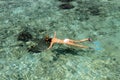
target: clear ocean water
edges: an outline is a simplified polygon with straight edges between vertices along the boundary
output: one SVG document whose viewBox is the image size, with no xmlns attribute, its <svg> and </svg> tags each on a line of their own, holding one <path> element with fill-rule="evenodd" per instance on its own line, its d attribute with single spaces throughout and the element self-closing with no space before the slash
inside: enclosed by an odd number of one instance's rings
<svg viewBox="0 0 120 80">
<path fill-rule="evenodd" d="M 0 80 L 120 80 L 120 23 L 120 0 L 9 0 L 1 0 L 0 3 Z M 87 38 L 91 38 L 91 41 L 87 41 L 79 43 L 74 43 L 80 45 L 90 47 L 88 48 L 81 48 L 73 46 L 63 44 L 55 43 L 51 49 L 46 49 L 49 47 L 51 40 L 54 36 L 54 32 L 56 32 L 56 37 L 62 40 L 67 39 L 78 40 L 82 40 Z"/>
</svg>

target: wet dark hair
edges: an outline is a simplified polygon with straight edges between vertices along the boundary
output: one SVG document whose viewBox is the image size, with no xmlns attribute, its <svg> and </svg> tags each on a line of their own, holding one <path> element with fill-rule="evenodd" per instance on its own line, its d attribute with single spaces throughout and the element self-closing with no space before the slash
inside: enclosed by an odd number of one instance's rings
<svg viewBox="0 0 120 80">
<path fill-rule="evenodd" d="M 50 36 L 46 36 L 45 39 L 46 42 L 51 42 L 52 40 L 53 39 L 48 37 Z"/>
<path fill-rule="evenodd" d="M 51 42 L 52 40 L 52 38 L 50 38 L 45 41 Z"/>
</svg>

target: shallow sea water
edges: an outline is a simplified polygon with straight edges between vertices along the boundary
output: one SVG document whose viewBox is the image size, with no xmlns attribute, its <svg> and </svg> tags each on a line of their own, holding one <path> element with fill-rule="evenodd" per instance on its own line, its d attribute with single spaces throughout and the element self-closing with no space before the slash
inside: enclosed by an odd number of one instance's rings
<svg viewBox="0 0 120 80">
<path fill-rule="evenodd" d="M 0 3 L 0 80 L 120 80 L 120 42 L 119 44 L 120 36 L 119 38 L 120 32 L 120 4 L 119 0 L 28 0 L 30 1 L 24 0 L 13 0 L 9 1 L 5 0 L 1 0 Z M 53 37 L 55 31 L 57 38 L 61 39 L 65 39 L 67 38 L 77 40 L 81 40 L 85 38 L 91 38 L 93 41 L 88 41 L 79 44 L 91 47 L 88 49 L 82 49 L 77 47 L 61 44 L 54 44 L 52 48 L 48 50 L 47 49 L 49 46 L 49 42 L 46 42 L 46 36 Z"/>
</svg>

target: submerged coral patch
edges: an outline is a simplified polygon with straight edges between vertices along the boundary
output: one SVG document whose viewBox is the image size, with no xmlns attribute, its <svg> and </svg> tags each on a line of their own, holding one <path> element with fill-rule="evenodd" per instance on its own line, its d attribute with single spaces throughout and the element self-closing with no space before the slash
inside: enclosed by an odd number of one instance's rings
<svg viewBox="0 0 120 80">
<path fill-rule="evenodd" d="M 74 0 L 60 0 L 58 1 L 65 2 L 70 2 Z"/>
<path fill-rule="evenodd" d="M 99 7 L 95 6 L 92 6 L 88 8 L 89 11 L 91 15 L 95 16 L 100 15 L 100 11 Z"/>
<path fill-rule="evenodd" d="M 60 7 L 58 8 L 63 9 L 71 9 L 75 7 L 71 4 L 67 3 L 64 3 L 58 6 Z"/>
<path fill-rule="evenodd" d="M 27 31 L 23 31 L 19 33 L 18 36 L 17 40 L 26 42 L 27 41 L 31 40 L 32 39 L 32 35 L 28 32 Z"/>
<path fill-rule="evenodd" d="M 37 39 L 32 42 L 35 42 L 37 44 L 33 45 L 31 45 L 28 49 L 27 47 L 28 52 L 38 53 L 43 51 L 47 49 L 49 45 L 49 43 L 44 40 L 46 39 L 43 38 L 41 39 Z"/>
</svg>

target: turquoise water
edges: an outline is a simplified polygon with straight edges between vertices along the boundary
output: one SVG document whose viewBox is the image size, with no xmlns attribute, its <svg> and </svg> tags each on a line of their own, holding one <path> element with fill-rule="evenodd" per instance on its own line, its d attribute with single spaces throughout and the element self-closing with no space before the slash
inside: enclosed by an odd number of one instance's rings
<svg viewBox="0 0 120 80">
<path fill-rule="evenodd" d="M 119 0 L 33 0 L 20 0 L 22 1 L 16 0 L 9 1 L 5 0 L 1 0 L 0 3 L 0 80 L 120 80 L 120 53 L 119 55 L 120 47 L 119 39 L 120 31 L 120 4 Z M 61 44 L 54 44 L 52 48 L 48 50 L 47 49 L 50 43 L 46 41 L 47 37 L 48 36 L 52 38 L 55 32 L 58 39 L 65 39 L 67 38 L 75 40 L 80 40 L 91 37 L 92 41 L 87 41 L 80 44 L 91 48 L 88 49 L 82 49 L 77 47 Z"/>
</svg>

